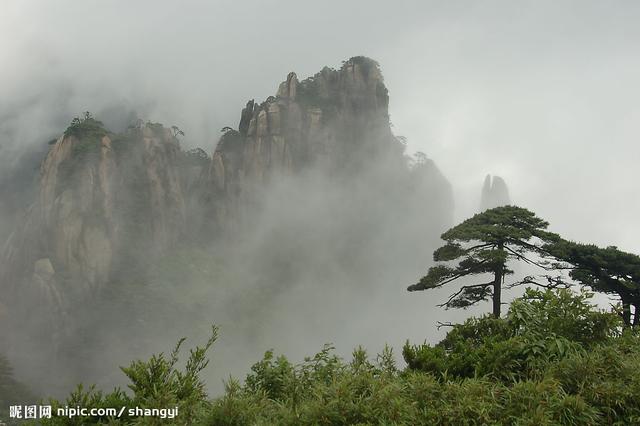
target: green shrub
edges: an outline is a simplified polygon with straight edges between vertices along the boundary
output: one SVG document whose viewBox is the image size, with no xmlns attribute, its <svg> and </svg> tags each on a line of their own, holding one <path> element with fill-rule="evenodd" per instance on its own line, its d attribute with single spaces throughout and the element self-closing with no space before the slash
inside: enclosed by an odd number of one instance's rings
<svg viewBox="0 0 640 426">
<path fill-rule="evenodd" d="M 162 353 L 153 356 L 147 361 L 136 360 L 122 370 L 131 382 L 128 386 L 132 393 L 131 397 L 118 388 L 106 395 L 92 387 L 85 389 L 81 384 L 64 403 L 54 400 L 49 401 L 54 415 L 58 407 L 115 408 L 124 407 L 131 408 L 138 407 L 142 409 L 161 409 L 178 408 L 178 416 L 173 419 L 161 419 L 154 417 L 129 417 L 126 409 L 123 418 L 75 417 L 54 416 L 50 419 L 42 419 L 42 425 L 68 425 L 113 424 L 141 425 L 146 424 L 197 424 L 209 405 L 204 383 L 199 376 L 201 372 L 208 364 L 206 353 L 217 339 L 218 328 L 213 326 L 210 339 L 203 346 L 192 349 L 183 370 L 177 368 L 178 354 L 185 339 L 180 339 L 168 357 Z"/>
<path fill-rule="evenodd" d="M 640 339 L 636 333 L 630 332 L 624 336 L 609 343 L 597 346 L 590 351 L 573 355 L 559 361 L 548 368 L 546 375 L 558 381 L 567 393 L 580 395 L 586 402 L 600 411 L 606 419 L 605 423 L 640 424 L 640 404 L 636 396 L 640 394 Z"/>
<path fill-rule="evenodd" d="M 515 300 L 510 307 L 507 319 L 517 334 L 522 335 L 526 334 L 539 336 L 550 335 L 562 337 L 587 347 L 604 342 L 611 337 L 620 335 L 622 328 L 621 319 L 614 313 L 595 310 L 589 302 L 594 294 L 583 290 L 579 294 L 567 289 L 562 289 L 555 291 L 548 290 L 544 292 L 528 289 L 523 297 Z"/>
<path fill-rule="evenodd" d="M 438 375 L 446 372 L 448 377 L 465 378 L 488 376 L 504 382 L 539 378 L 548 364 L 572 354 L 578 354 L 596 345 L 601 344 L 620 334 L 621 326 L 620 320 L 615 314 L 596 310 L 588 302 L 593 295 L 587 292 L 575 293 L 566 289 L 541 291 L 528 289 L 524 296 L 513 301 L 506 318 L 494 318 L 490 316 L 469 319 L 462 324 L 456 325 L 435 348 L 428 345 L 405 345 L 403 355 L 409 367 Z"/>
</svg>

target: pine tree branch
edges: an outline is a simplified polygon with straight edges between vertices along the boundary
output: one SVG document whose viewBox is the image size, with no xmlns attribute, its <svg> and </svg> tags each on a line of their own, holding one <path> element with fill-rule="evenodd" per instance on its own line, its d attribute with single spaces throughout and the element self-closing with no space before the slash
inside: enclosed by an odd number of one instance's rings
<svg viewBox="0 0 640 426">
<path fill-rule="evenodd" d="M 487 262 L 487 260 L 486 259 L 479 262 L 473 266 L 450 278 L 449 278 L 435 286 L 433 288 L 441 287 L 442 286 L 457 279 L 468 275 L 474 272 L 474 270 L 477 270 L 479 266 Z"/>
<path fill-rule="evenodd" d="M 506 245 L 504 248 L 508 251 L 515 255 L 518 259 L 525 261 L 525 262 L 543 269 L 549 271 L 561 269 L 562 268 L 556 267 L 549 267 L 539 262 L 537 262 L 528 258 L 522 254 L 517 252 Z M 568 269 L 572 269 L 570 268 L 565 268 Z"/>
<path fill-rule="evenodd" d="M 510 239 L 513 243 L 517 245 L 521 245 L 526 247 L 534 251 L 543 251 L 542 248 L 533 244 L 529 243 L 526 241 L 518 239 L 516 240 Z"/>
<path fill-rule="evenodd" d="M 488 261 L 485 259 L 470 267 L 446 279 L 439 283 L 429 287 L 420 287 L 420 283 L 415 284 L 408 287 L 408 291 L 421 291 L 429 289 L 438 288 L 455 280 L 473 273 L 482 265 Z"/>
<path fill-rule="evenodd" d="M 467 253 L 469 253 L 472 251 L 477 249 L 484 248 L 491 246 L 495 246 L 497 244 L 493 243 L 487 243 L 485 244 L 481 244 L 465 249 L 466 254 Z"/>
<path fill-rule="evenodd" d="M 522 285 L 532 284 L 542 288 L 551 289 L 555 289 L 561 287 L 566 288 L 570 288 L 571 284 L 564 281 L 560 278 L 556 277 L 555 278 L 547 275 L 544 276 L 549 284 L 545 284 L 537 281 L 532 277 L 528 276 L 521 280 L 508 285 L 507 288 L 510 289 Z"/>
<path fill-rule="evenodd" d="M 461 287 L 458 291 L 451 295 L 447 301 L 441 304 L 435 305 L 438 307 L 445 307 L 449 305 L 455 298 L 461 294 L 467 289 L 474 288 L 485 287 L 489 286 L 493 284 L 493 282 L 489 282 L 489 283 L 470 285 L 465 285 Z"/>
<path fill-rule="evenodd" d="M 439 330 L 443 327 L 453 327 L 456 325 L 450 322 L 442 323 L 444 322 L 437 321 L 437 330 Z"/>
</svg>

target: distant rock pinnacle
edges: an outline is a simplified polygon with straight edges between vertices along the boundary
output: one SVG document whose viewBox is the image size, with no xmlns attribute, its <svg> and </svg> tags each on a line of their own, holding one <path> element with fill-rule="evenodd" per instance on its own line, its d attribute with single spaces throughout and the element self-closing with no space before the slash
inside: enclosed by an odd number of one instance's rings
<svg viewBox="0 0 640 426">
<path fill-rule="evenodd" d="M 497 176 L 492 177 L 489 173 L 485 178 L 482 190 L 480 207 L 480 211 L 484 211 L 493 208 L 510 204 L 511 202 L 507 185 L 501 177 Z"/>
</svg>

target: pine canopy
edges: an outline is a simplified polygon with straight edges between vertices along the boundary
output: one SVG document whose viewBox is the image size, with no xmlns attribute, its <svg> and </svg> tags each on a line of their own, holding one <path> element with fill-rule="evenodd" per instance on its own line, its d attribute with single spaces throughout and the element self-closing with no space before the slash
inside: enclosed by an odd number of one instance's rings
<svg viewBox="0 0 640 426">
<path fill-rule="evenodd" d="M 435 261 L 440 263 L 430 268 L 426 276 L 422 277 L 419 282 L 408 287 L 409 292 L 437 288 L 463 277 L 487 274 L 494 275 L 491 281 L 464 285 L 440 306 L 448 308 L 465 308 L 492 297 L 494 304 L 494 316 L 498 317 L 500 313 L 501 291 L 505 276 L 514 272 L 507 267 L 510 260 L 517 260 L 543 267 L 547 264 L 542 260 L 530 257 L 531 253 L 543 258 L 546 253 L 543 247 L 560 240 L 557 235 L 546 231 L 548 223 L 526 209 L 514 206 L 505 206 L 487 210 L 468 219 L 445 232 L 441 237 L 446 243 L 435 251 L 433 257 Z M 457 265 L 450 265 L 454 261 L 458 261 Z"/>
</svg>

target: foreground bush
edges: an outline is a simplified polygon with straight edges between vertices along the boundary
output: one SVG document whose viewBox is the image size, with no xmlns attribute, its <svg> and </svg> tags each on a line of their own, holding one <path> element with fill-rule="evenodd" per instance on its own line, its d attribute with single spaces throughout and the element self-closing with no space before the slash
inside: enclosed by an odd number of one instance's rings
<svg viewBox="0 0 640 426">
<path fill-rule="evenodd" d="M 36 398 L 25 385 L 17 381 L 14 377 L 12 368 L 6 357 L 0 353 L 0 424 L 2 420 L 9 425 L 18 424 L 14 422 L 8 422 L 9 416 L 9 407 L 13 405 L 23 404 L 27 403 L 30 404 L 35 402 Z"/>
<path fill-rule="evenodd" d="M 130 395 L 118 389 L 108 394 L 104 394 L 93 387 L 86 389 L 81 385 L 63 402 L 51 400 L 53 414 L 61 407 L 107 408 L 134 407 L 154 409 L 178 408 L 179 417 L 172 419 L 162 419 L 150 416 L 129 416 L 127 410 L 120 419 L 114 416 L 96 417 L 55 417 L 41 420 L 43 425 L 127 424 L 134 425 L 157 424 L 197 424 L 202 413 L 209 404 L 204 383 L 198 375 L 209 364 L 205 354 L 217 338 L 217 328 L 213 327 L 211 336 L 204 346 L 192 349 L 183 370 L 177 369 L 178 355 L 185 339 L 181 339 L 168 357 L 162 354 L 152 356 L 148 361 L 135 361 L 128 367 L 121 369 L 130 381 L 129 387 L 134 395 Z"/>
<path fill-rule="evenodd" d="M 596 310 L 589 303 L 590 293 L 576 294 L 566 290 L 544 292 L 528 290 L 523 297 L 513 302 L 505 318 L 473 318 L 453 327 L 442 342 L 434 346 L 406 344 L 402 351 L 408 367 L 399 370 L 390 347 L 372 360 L 361 347 L 355 350 L 350 362 L 342 361 L 329 346 L 298 365 L 270 351 L 252 367 L 244 382 L 229 379 L 224 395 L 211 401 L 207 399 L 198 374 L 206 365 L 205 352 L 216 336 L 206 346 L 192 351 L 185 372 L 176 371 L 177 349 L 168 360 L 159 355 L 146 362 L 139 361 L 124 370 L 132 382 L 133 397 L 118 391 L 107 395 L 79 390 L 68 404 L 133 405 L 161 408 L 175 403 L 181 406 L 179 418 L 171 420 L 145 418 L 107 419 L 84 419 L 82 423 L 71 423 L 68 419 L 54 418 L 48 424 L 97 424 L 310 425 L 372 424 L 443 425 L 558 425 L 640 424 L 640 338 L 630 330 L 623 332 L 618 315 Z"/>
<path fill-rule="evenodd" d="M 613 313 L 597 311 L 588 303 L 593 294 L 586 292 L 577 294 L 567 289 L 543 292 L 528 289 L 525 295 L 512 303 L 506 318 L 494 318 L 490 316 L 469 319 L 463 324 L 455 325 L 443 340 L 433 347 L 427 344 L 412 346 L 407 343 L 403 349 L 403 354 L 409 368 L 432 373 L 438 377 L 446 372 L 450 378 L 469 378 L 484 376 L 506 383 L 521 380 L 542 378 L 549 363 L 571 356 L 580 356 L 600 345 L 612 343 L 622 332 L 620 317 Z"/>
</svg>

